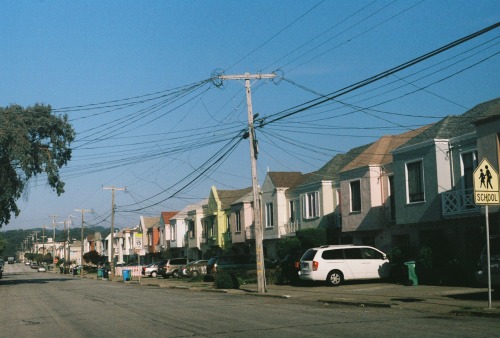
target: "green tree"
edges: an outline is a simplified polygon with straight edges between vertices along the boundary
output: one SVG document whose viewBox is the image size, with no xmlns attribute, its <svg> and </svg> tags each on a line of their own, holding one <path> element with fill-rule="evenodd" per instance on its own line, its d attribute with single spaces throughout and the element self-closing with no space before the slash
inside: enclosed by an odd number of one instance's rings
<svg viewBox="0 0 500 338">
<path fill-rule="evenodd" d="M 16 202 L 22 195 L 30 178 L 43 173 L 47 175 L 48 185 L 59 195 L 64 192 L 64 182 L 60 180 L 59 169 L 71 159 L 71 152 L 70 143 L 75 139 L 75 132 L 68 120 L 67 115 L 61 116 L 54 115 L 50 106 L 37 104 L 31 107 L 24 108 L 18 105 L 12 105 L 4 108 L 0 107 L 0 227 L 9 223 L 12 214 L 18 216 L 20 212 Z"/>
<path fill-rule="evenodd" d="M 0 259 L 3 254 L 3 253 L 5 250 L 7 244 L 4 238 L 3 238 L 1 234 L 0 235 Z"/>
<path fill-rule="evenodd" d="M 103 258 L 97 251 L 93 250 L 84 254 L 83 257 L 86 262 L 90 262 L 94 265 L 97 265 L 102 259 Z"/>
</svg>

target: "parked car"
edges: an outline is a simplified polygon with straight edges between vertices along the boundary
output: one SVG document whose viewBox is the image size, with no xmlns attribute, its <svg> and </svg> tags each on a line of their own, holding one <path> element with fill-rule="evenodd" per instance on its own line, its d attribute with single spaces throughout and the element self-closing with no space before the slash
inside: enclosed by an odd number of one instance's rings
<svg viewBox="0 0 500 338">
<path fill-rule="evenodd" d="M 43 266 L 39 266 L 38 268 L 38 272 L 46 272 L 46 268 Z"/>
<path fill-rule="evenodd" d="M 355 280 L 385 278 L 389 276 L 390 270 L 390 264 L 385 253 L 375 248 L 367 246 L 345 245 L 329 245 L 308 249 L 301 258 L 299 279 L 313 281 L 326 281 L 327 285 L 336 286 L 340 285 L 347 280 Z"/>
<path fill-rule="evenodd" d="M 169 259 L 161 261 L 158 265 L 158 274 L 165 278 L 167 278 L 171 276 L 177 278 L 181 276 L 182 269 L 190 262 L 194 261 L 193 259 L 183 258 L 175 258 L 173 259 Z"/>
<path fill-rule="evenodd" d="M 30 266 L 32 270 L 33 269 L 38 269 L 39 266 L 37 262 L 31 262 Z"/>
<path fill-rule="evenodd" d="M 298 252 L 293 252 L 286 255 L 285 257 L 279 264 L 281 271 L 281 281 L 284 283 L 296 284 L 299 280 L 300 264 L 300 260 L 304 253 L 303 251 L 296 251 Z"/>
<path fill-rule="evenodd" d="M 500 236 L 491 236 L 490 239 L 490 264 L 491 282 L 492 288 L 500 288 Z M 478 264 L 478 270 L 476 273 L 476 279 L 478 283 L 484 286 L 488 286 L 487 255 L 487 246 L 485 245 L 480 256 Z"/>
<path fill-rule="evenodd" d="M 194 277 L 199 275 L 203 275 L 207 273 L 207 268 L 208 260 L 199 260 L 190 263 L 186 266 L 184 270 L 185 272 L 185 276 Z"/>
<path fill-rule="evenodd" d="M 219 256 L 214 256 L 208 260 L 206 268 L 206 273 L 207 275 L 211 275 L 216 272 L 217 266 L 217 262 L 219 258 Z"/>
<path fill-rule="evenodd" d="M 158 264 L 161 262 L 153 262 L 146 266 L 142 267 L 142 272 L 141 272 L 143 276 L 147 276 L 149 277 L 156 278 L 158 274 Z"/>
</svg>

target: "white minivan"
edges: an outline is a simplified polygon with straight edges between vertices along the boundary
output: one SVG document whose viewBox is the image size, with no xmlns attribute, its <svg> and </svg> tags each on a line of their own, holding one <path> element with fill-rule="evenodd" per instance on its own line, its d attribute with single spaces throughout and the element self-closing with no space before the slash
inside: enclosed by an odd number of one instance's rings
<svg viewBox="0 0 500 338">
<path fill-rule="evenodd" d="M 368 246 L 344 245 L 329 245 L 310 249 L 305 252 L 300 261 L 300 267 L 299 278 L 303 280 L 318 281 L 326 281 L 328 285 L 336 286 L 340 285 L 346 280 L 376 279 L 388 277 L 390 272 L 390 264 L 385 253 L 375 248 Z"/>
</svg>

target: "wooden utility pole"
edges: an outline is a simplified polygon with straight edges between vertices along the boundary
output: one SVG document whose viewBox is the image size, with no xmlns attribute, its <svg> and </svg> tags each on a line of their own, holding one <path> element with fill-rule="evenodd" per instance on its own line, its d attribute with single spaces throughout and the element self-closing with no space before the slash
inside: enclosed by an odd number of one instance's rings
<svg viewBox="0 0 500 338">
<path fill-rule="evenodd" d="M 125 188 L 117 188 L 113 186 L 114 187 L 102 187 L 103 190 L 112 190 L 112 209 L 111 220 L 110 249 L 110 255 L 109 253 L 110 260 L 111 276 L 109 277 L 113 278 L 115 274 L 114 257 L 114 226 L 115 204 L 115 190 L 124 191 L 127 189 Z"/>
<path fill-rule="evenodd" d="M 258 185 L 256 158 L 257 154 L 257 143 L 255 138 L 254 121 L 251 96 L 251 85 L 250 80 L 271 79 L 277 76 L 275 74 L 252 74 L 246 73 L 243 75 L 222 75 L 218 77 L 223 80 L 245 80 L 246 95 L 248 114 L 248 128 L 250 147 L 251 170 L 252 178 L 254 213 L 255 243 L 256 249 L 258 293 L 265 293 L 266 291 L 264 258 L 263 249 L 263 231 L 261 219 L 260 203 Z"/>
<path fill-rule="evenodd" d="M 81 264 L 80 276 L 83 277 L 83 260 L 84 242 L 84 230 L 83 232 L 84 226 L 84 213 L 87 212 L 92 212 L 92 210 L 80 209 L 74 209 L 74 211 L 82 212 L 81 213 L 81 260 L 80 264 Z"/>
</svg>

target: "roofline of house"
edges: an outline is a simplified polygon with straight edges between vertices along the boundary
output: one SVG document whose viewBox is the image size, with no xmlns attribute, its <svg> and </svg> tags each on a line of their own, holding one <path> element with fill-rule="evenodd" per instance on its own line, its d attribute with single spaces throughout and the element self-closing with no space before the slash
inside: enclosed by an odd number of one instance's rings
<svg viewBox="0 0 500 338">
<path fill-rule="evenodd" d="M 419 143 L 404 147 L 398 148 L 394 150 L 391 151 L 392 154 L 397 154 L 402 153 L 420 148 L 426 146 L 438 143 L 444 142 L 448 143 L 450 139 L 430 139 Z"/>
</svg>

